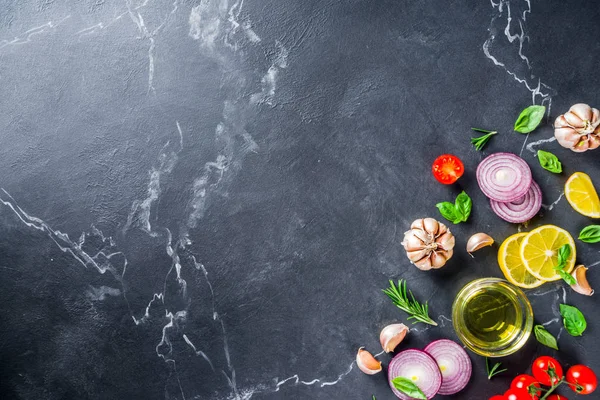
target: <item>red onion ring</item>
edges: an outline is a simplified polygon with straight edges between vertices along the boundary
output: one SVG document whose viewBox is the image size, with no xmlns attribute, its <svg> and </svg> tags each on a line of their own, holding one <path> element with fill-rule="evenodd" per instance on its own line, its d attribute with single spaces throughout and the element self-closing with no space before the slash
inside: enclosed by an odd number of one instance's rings
<svg viewBox="0 0 600 400">
<path fill-rule="evenodd" d="M 434 358 L 442 374 L 442 384 L 438 392 L 441 395 L 452 395 L 464 389 L 470 380 L 472 372 L 472 366 L 471 361 L 467 353 L 460 345 L 453 341 L 446 339 L 441 339 L 431 343 L 423 350 Z"/>
<path fill-rule="evenodd" d="M 397 397 L 403 400 L 410 400 L 413 398 L 402 393 L 395 388 L 392 382 L 393 379 L 400 376 L 410 379 L 417 385 L 429 400 L 434 397 L 442 384 L 442 376 L 438 366 L 433 358 L 425 352 L 414 349 L 410 349 L 398 353 L 391 361 L 388 368 L 388 378 L 389 384 L 392 390 Z"/>
<path fill-rule="evenodd" d="M 493 211 L 501 218 L 510 223 L 522 223 L 528 221 L 538 213 L 542 204 L 542 193 L 538 184 L 533 180 L 529 191 L 521 198 L 509 203 L 503 203 L 492 200 L 490 200 L 490 204 Z"/>
<path fill-rule="evenodd" d="M 478 183 L 482 191 L 488 198 L 500 202 L 511 202 L 520 198 L 525 195 L 531 186 L 532 178 L 531 170 L 528 165 L 523 159 L 516 155 L 511 153 L 495 153 L 484 159 L 478 166 L 476 174 Z"/>
</svg>

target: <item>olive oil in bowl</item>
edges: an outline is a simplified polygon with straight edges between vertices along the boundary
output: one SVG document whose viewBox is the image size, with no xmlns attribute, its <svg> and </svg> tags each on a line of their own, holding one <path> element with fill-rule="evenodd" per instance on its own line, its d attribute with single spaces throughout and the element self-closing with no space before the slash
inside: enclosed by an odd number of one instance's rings
<svg viewBox="0 0 600 400">
<path fill-rule="evenodd" d="M 533 324 L 533 311 L 524 293 L 504 280 L 495 278 L 484 278 L 473 281 L 465 286 L 456 297 L 453 307 L 453 324 L 460 339 L 468 348 L 478 354 L 490 357 L 498 357 L 512 354 L 524 345 L 530 335 Z"/>
</svg>

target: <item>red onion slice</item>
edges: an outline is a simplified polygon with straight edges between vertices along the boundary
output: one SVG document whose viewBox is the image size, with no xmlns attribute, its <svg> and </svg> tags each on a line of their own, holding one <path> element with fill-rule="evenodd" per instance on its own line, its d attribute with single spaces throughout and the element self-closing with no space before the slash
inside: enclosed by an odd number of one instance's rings
<svg viewBox="0 0 600 400">
<path fill-rule="evenodd" d="M 400 376 L 411 380 L 418 386 L 428 399 L 434 398 L 442 384 L 442 376 L 438 366 L 433 358 L 425 352 L 414 349 L 399 352 L 391 361 L 388 368 L 388 376 L 389 384 L 392 390 L 397 397 L 403 400 L 410 400 L 413 398 L 402 393 L 395 388 L 392 382 L 393 379 Z"/>
<path fill-rule="evenodd" d="M 533 180 L 529 191 L 521 198 L 509 203 L 503 203 L 492 200 L 490 202 L 492 210 L 501 218 L 510 223 L 522 223 L 528 221 L 538 213 L 542 204 L 542 193 L 538 184 Z"/>
<path fill-rule="evenodd" d="M 476 174 L 478 183 L 483 193 L 490 199 L 500 202 L 511 202 L 520 198 L 525 195 L 531 186 L 532 178 L 531 170 L 528 165 L 523 159 L 516 155 L 511 153 L 495 153 L 484 159 L 478 166 Z"/>
<path fill-rule="evenodd" d="M 452 395 L 464 389 L 471 377 L 472 371 L 472 366 L 471 361 L 467 353 L 460 345 L 453 341 L 445 339 L 441 339 L 431 343 L 423 350 L 434 358 L 441 372 L 442 378 L 442 384 L 438 392 L 441 395 Z"/>
</svg>

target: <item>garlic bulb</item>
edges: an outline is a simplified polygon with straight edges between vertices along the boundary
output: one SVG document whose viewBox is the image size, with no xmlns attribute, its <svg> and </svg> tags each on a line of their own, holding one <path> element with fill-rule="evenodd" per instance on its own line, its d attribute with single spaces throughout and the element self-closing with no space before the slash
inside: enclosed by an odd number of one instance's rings
<svg viewBox="0 0 600 400">
<path fill-rule="evenodd" d="M 585 104 L 579 103 L 572 106 L 567 113 L 558 117 L 553 125 L 555 129 L 554 133 L 557 140 L 560 145 L 575 152 L 584 152 L 588 150 L 595 149 L 600 146 L 600 111 Z"/>
<path fill-rule="evenodd" d="M 404 239 L 402 243 L 411 262 L 419 269 L 425 270 L 441 268 L 453 255 L 453 248 L 455 244 L 455 239 L 448 227 L 432 218 L 416 219 L 411 225 L 411 229 L 404 234 Z"/>
</svg>

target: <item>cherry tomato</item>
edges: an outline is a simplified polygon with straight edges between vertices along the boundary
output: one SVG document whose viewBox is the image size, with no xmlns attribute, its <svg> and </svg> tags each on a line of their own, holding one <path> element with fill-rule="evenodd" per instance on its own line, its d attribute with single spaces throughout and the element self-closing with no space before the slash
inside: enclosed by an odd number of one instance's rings
<svg viewBox="0 0 600 400">
<path fill-rule="evenodd" d="M 551 357 L 547 356 L 541 356 L 534 361 L 532 365 L 532 372 L 537 381 L 543 385 L 550 386 L 562 379 L 563 375 L 563 371 L 561 366 L 557 360 Z"/>
<path fill-rule="evenodd" d="M 569 400 L 564 396 L 556 394 L 553 394 L 549 396 L 548 395 L 547 400 Z"/>
<path fill-rule="evenodd" d="M 568 369 L 566 376 L 566 380 L 569 384 L 570 388 L 579 394 L 589 394 L 595 391 L 597 387 L 597 378 L 594 372 L 589 367 L 582 365 L 574 365 Z"/>
<path fill-rule="evenodd" d="M 461 160 L 456 156 L 449 154 L 444 154 L 435 159 L 432 168 L 432 172 L 435 178 L 442 184 L 451 184 L 457 181 L 464 173 L 464 166 Z"/>
<path fill-rule="evenodd" d="M 507 400 L 530 400 L 531 398 L 526 391 L 525 391 L 521 389 L 510 389 L 504 393 L 504 399 Z"/>
<path fill-rule="evenodd" d="M 506 398 L 502 395 L 495 395 L 488 399 L 491 400 L 506 400 Z"/>
<path fill-rule="evenodd" d="M 541 394 L 540 385 L 534 377 L 530 375 L 525 374 L 521 374 L 514 378 L 511 384 L 511 389 L 524 391 L 525 393 L 529 395 L 528 399 L 533 400 L 538 400 L 538 396 Z"/>
</svg>

